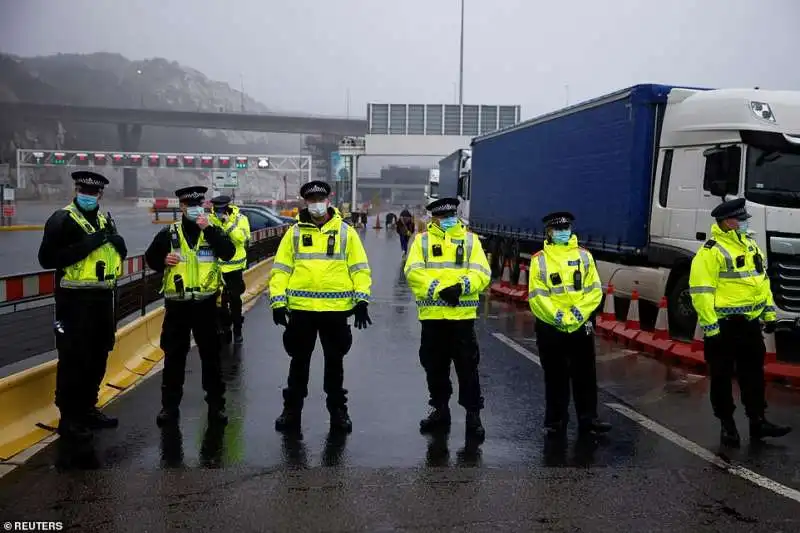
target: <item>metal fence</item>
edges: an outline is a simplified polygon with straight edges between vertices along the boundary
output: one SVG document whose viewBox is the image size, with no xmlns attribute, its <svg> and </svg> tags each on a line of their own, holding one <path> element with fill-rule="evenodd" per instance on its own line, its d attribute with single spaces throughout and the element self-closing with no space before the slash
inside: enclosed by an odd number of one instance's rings
<svg viewBox="0 0 800 533">
<path fill-rule="evenodd" d="M 0 277 L 0 367 L 55 350 L 55 339 L 53 327 L 55 305 L 53 295 L 54 271 L 40 271 L 20 275 Z M 134 256 L 127 260 L 124 274 L 120 279 L 115 292 L 115 310 L 118 324 L 137 316 L 144 316 L 162 297 L 159 293 L 163 275 L 148 268 L 142 256 Z M 288 226 L 253 232 L 248 252 L 248 267 L 271 256 L 276 252 L 281 237 Z"/>
</svg>

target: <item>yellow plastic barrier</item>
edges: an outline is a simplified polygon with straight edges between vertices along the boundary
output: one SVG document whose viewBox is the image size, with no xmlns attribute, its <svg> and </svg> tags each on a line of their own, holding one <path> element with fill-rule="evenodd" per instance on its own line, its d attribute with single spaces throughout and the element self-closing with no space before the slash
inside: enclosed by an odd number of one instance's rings
<svg viewBox="0 0 800 533">
<path fill-rule="evenodd" d="M 30 231 L 43 230 L 45 225 L 12 225 L 10 226 L 0 226 L 0 231 Z"/>
<path fill-rule="evenodd" d="M 53 360 L 10 376 L 0 379 L 0 460 L 7 460 L 52 434 L 58 423 L 59 413 L 54 403 L 57 361 Z M 100 389 L 98 405 L 102 407 L 150 372 L 164 355 L 159 345 L 165 308 L 161 306 L 117 330 L 115 348 L 109 355 L 106 374 Z M 256 264 L 244 273 L 247 290 L 243 297 L 243 302 L 250 302 L 264 292 L 271 268 L 272 257 Z"/>
</svg>

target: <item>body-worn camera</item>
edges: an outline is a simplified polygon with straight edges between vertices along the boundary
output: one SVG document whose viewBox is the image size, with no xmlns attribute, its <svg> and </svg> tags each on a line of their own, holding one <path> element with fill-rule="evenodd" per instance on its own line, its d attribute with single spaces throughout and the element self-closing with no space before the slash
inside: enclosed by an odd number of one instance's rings
<svg viewBox="0 0 800 533">
<path fill-rule="evenodd" d="M 442 246 L 439 244 L 434 244 L 432 247 L 432 253 L 434 257 L 439 257 L 443 255 Z"/>
<path fill-rule="evenodd" d="M 306 247 L 308 247 L 312 246 L 313 242 L 312 236 L 308 234 L 303 234 L 302 239 L 302 245 Z"/>
</svg>

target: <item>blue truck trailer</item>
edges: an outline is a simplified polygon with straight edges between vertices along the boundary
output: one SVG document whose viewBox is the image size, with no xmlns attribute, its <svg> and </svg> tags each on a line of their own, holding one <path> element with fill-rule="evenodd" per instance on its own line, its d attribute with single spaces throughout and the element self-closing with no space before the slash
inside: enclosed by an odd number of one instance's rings
<svg viewBox="0 0 800 533">
<path fill-rule="evenodd" d="M 746 197 L 755 239 L 767 253 L 780 323 L 800 331 L 800 279 L 790 273 L 800 269 L 800 180 L 792 179 L 790 165 L 800 168 L 800 92 L 747 89 L 710 89 L 642 83 L 478 137 L 472 140 L 469 225 L 483 240 L 492 257 L 493 272 L 499 274 L 506 260 L 517 266 L 541 248 L 545 237 L 542 217 L 552 211 L 568 210 L 576 216 L 575 229 L 581 245 L 593 252 L 603 283 L 614 283 L 616 295 L 629 296 L 635 288 L 643 300 L 658 303 L 663 296 L 668 298 L 670 325 L 676 335 L 691 338 L 697 325 L 688 290 L 688 275 L 692 257 L 709 236 L 710 211 L 726 197 Z"/>
</svg>

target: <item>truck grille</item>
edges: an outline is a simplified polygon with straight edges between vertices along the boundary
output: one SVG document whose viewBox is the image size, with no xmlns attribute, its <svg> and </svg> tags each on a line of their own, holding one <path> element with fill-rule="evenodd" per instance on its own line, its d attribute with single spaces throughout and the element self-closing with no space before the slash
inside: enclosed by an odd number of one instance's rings
<svg viewBox="0 0 800 533">
<path fill-rule="evenodd" d="M 771 286 L 776 306 L 783 310 L 791 312 L 800 313 L 800 256 L 796 255 L 772 254 L 770 269 Z"/>
</svg>

